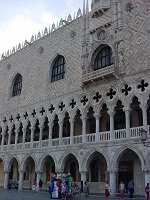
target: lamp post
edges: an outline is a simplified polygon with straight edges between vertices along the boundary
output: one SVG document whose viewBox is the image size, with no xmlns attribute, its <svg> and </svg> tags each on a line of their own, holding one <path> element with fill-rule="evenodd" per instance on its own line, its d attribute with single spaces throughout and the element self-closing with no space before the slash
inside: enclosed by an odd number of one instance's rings
<svg viewBox="0 0 150 200">
<path fill-rule="evenodd" d="M 144 146 L 146 147 L 150 147 L 150 142 L 147 142 L 147 131 L 145 129 L 141 128 L 139 131 L 141 134 L 141 140 Z"/>
</svg>

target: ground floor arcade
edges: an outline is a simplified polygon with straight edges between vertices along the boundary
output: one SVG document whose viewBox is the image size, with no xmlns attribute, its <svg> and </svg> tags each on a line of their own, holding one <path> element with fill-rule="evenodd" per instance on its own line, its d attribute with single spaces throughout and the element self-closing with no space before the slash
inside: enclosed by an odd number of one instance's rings
<svg viewBox="0 0 150 200">
<path fill-rule="evenodd" d="M 148 169 L 149 167 L 148 158 L 149 154 L 146 154 L 147 149 L 145 149 L 143 154 L 142 152 L 143 150 L 139 151 L 139 144 L 129 144 L 124 146 L 117 145 L 115 146 L 101 147 L 93 147 L 89 148 L 83 147 L 69 151 L 51 152 L 43 153 L 35 152 L 24 154 L 23 152 L 17 155 L 11 155 L 5 159 L 5 155 L 1 156 L 0 167 L 0 186 L 6 189 L 8 188 L 8 183 L 9 179 L 14 180 L 12 179 L 18 180 L 19 184 L 19 189 L 31 189 L 32 183 L 34 179 L 37 179 L 37 183 L 41 177 L 44 183 L 43 189 L 48 189 L 49 182 L 51 179 L 51 174 L 56 173 L 58 176 L 63 173 L 71 173 L 74 182 L 78 183 L 82 180 L 88 180 L 90 187 L 90 191 L 93 193 L 103 193 L 104 189 L 104 185 L 105 181 L 109 181 L 113 193 L 118 192 L 118 186 L 120 181 L 123 181 L 127 187 L 128 182 L 133 179 L 135 184 L 135 192 L 138 196 L 144 194 L 144 186 L 147 181 L 150 181 L 150 177 Z"/>
</svg>

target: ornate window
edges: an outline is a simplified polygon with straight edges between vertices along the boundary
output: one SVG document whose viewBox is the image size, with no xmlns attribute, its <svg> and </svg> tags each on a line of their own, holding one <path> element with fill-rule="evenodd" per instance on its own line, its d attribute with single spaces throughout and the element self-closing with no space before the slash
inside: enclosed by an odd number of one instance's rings
<svg viewBox="0 0 150 200">
<path fill-rule="evenodd" d="M 96 70 L 109 66 L 113 64 L 112 53 L 112 51 L 110 47 L 109 46 L 105 46 L 105 47 L 101 49 L 99 53 L 97 55 L 94 62 L 94 70 Z"/>
<path fill-rule="evenodd" d="M 21 94 L 22 86 L 22 76 L 19 74 L 15 77 L 14 82 L 12 96 L 13 98 L 13 96 L 17 96 Z"/>
<path fill-rule="evenodd" d="M 59 56 L 58 58 L 57 56 L 56 62 L 55 60 L 54 64 L 52 68 L 52 71 L 51 82 L 54 82 L 59 80 L 64 79 L 65 71 L 65 58 L 63 56 Z"/>
</svg>

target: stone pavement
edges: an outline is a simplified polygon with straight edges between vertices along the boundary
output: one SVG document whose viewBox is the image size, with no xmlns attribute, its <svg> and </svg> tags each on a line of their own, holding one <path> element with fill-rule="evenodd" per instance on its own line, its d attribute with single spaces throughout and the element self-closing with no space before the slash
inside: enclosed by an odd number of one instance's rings
<svg viewBox="0 0 150 200">
<path fill-rule="evenodd" d="M 42 192 L 44 191 L 39 192 L 35 192 L 30 190 L 25 190 L 21 191 L 10 189 L 12 190 L 8 190 L 0 189 L 0 200 L 50 200 L 50 196 L 48 192 Z M 75 198 L 75 200 L 104 200 L 105 198 L 103 196 L 91 195 L 88 197 L 82 196 L 78 198 Z M 146 198 L 140 197 L 135 197 L 134 200 L 143 200 Z M 119 200 L 119 198 L 117 197 L 111 197 L 110 200 Z M 127 196 L 125 199 L 124 197 L 124 200 L 128 200 Z"/>
</svg>

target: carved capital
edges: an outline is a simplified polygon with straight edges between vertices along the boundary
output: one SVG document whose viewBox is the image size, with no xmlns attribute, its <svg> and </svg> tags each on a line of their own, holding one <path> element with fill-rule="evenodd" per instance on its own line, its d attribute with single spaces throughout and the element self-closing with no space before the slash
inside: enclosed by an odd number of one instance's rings
<svg viewBox="0 0 150 200">
<path fill-rule="evenodd" d="M 99 119 L 101 115 L 100 113 L 95 113 L 93 116 L 97 119 Z"/>
</svg>

